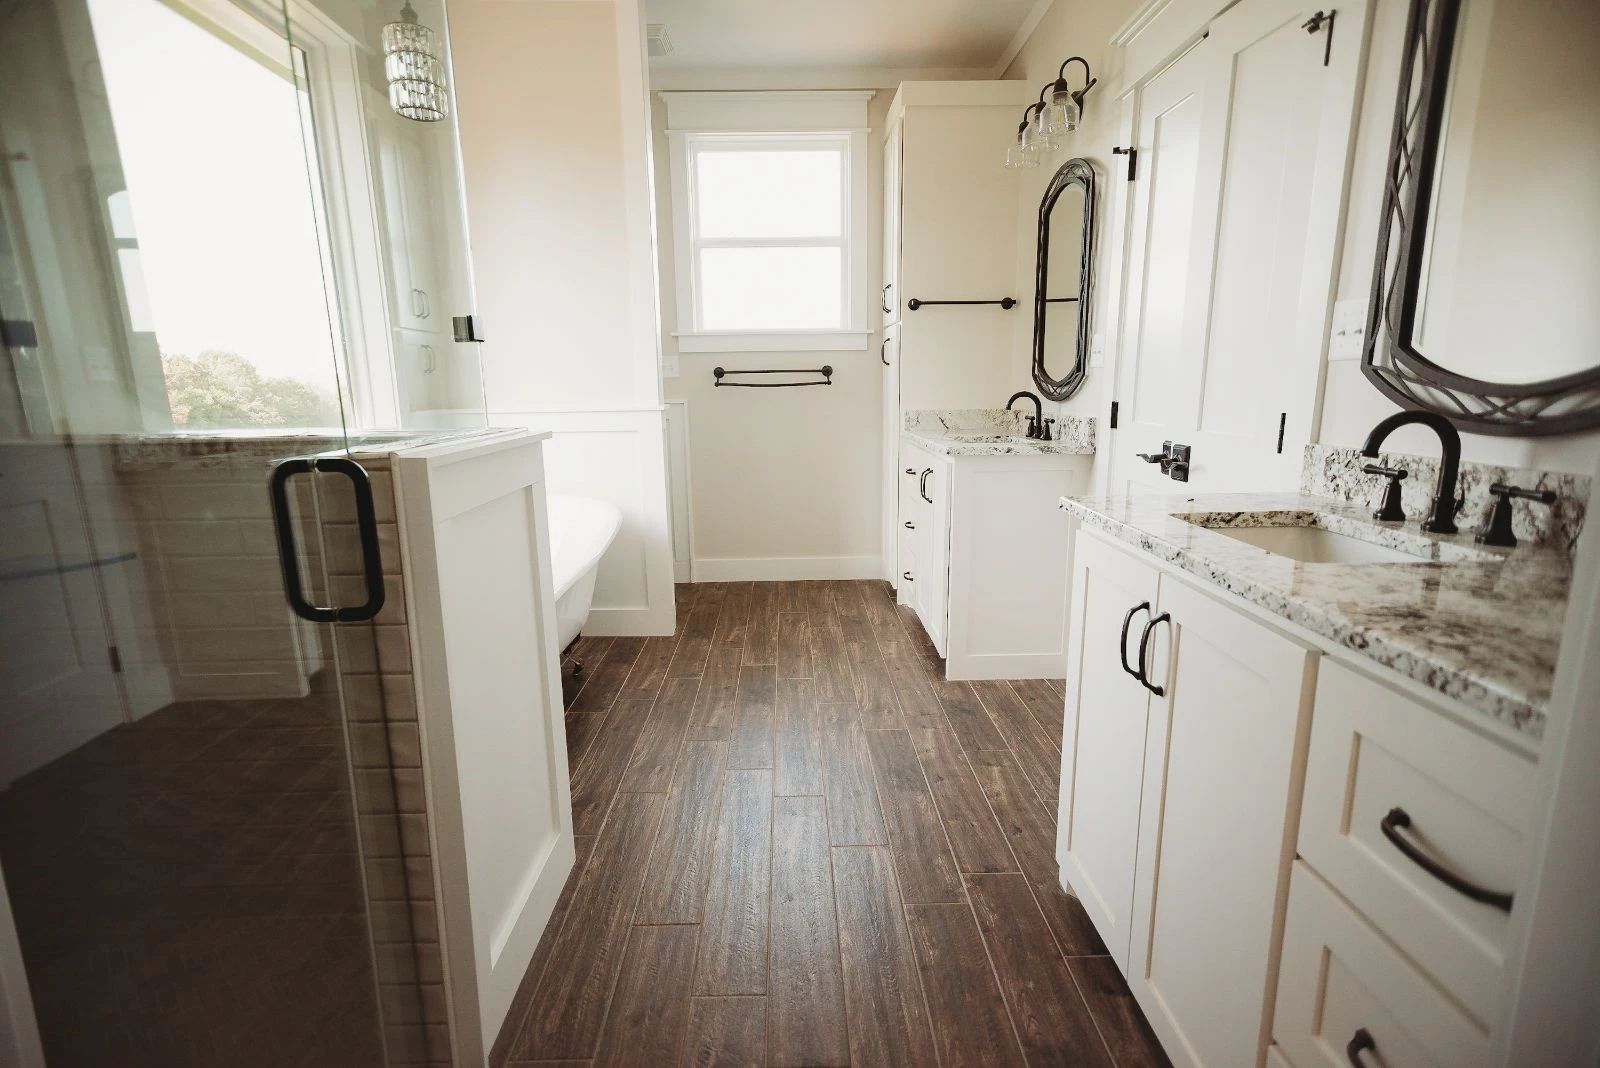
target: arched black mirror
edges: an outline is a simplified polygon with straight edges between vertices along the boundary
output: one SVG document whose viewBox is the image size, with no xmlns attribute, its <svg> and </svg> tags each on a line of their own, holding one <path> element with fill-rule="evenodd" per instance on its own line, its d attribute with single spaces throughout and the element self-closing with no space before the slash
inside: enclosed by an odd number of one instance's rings
<svg viewBox="0 0 1600 1068">
<path fill-rule="evenodd" d="M 1088 366 L 1096 180 L 1091 164 L 1080 157 L 1066 161 L 1051 179 L 1041 202 L 1038 225 L 1032 376 L 1040 394 L 1057 402 L 1069 398 L 1082 386 Z"/>
</svg>

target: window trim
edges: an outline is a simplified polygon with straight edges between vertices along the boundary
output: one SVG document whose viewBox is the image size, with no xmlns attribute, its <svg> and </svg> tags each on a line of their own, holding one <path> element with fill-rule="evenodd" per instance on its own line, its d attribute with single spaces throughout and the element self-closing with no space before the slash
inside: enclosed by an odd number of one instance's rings
<svg viewBox="0 0 1600 1068">
<path fill-rule="evenodd" d="M 868 212 L 867 129 L 819 127 L 815 129 L 735 130 L 669 130 L 676 283 L 677 330 L 671 334 L 680 352 L 784 351 L 865 351 L 868 347 L 867 308 L 862 289 L 867 277 Z M 840 146 L 843 152 L 842 190 L 843 232 L 837 242 L 827 239 L 700 239 L 694 217 L 692 156 L 704 146 L 731 146 L 790 150 L 811 145 Z M 699 250 L 704 247 L 767 247 L 787 243 L 811 248 L 834 244 L 844 249 L 841 298 L 845 325 L 836 329 L 750 330 L 705 330 L 699 328 Z"/>
</svg>

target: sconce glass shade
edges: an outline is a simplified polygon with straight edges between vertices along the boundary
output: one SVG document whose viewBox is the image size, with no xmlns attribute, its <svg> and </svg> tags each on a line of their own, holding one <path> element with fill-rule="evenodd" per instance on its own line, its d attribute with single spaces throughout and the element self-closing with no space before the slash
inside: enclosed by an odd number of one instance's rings
<svg viewBox="0 0 1600 1068">
<path fill-rule="evenodd" d="M 443 120 L 449 114 L 448 91 L 439 35 L 433 30 L 419 23 L 414 10 L 408 1 L 401 12 L 400 21 L 384 25 L 381 34 L 390 104 L 397 114 L 410 119 L 427 122 Z"/>
<path fill-rule="evenodd" d="M 1041 127 L 1047 134 L 1058 135 L 1070 132 L 1076 129 L 1081 117 L 1081 107 L 1066 87 L 1059 81 L 1050 101 L 1040 112 L 1039 119 Z"/>
<path fill-rule="evenodd" d="M 1055 152 L 1060 146 L 1058 136 L 1046 126 L 1045 113 L 1049 107 L 1036 111 L 1030 127 L 1034 135 L 1034 139 L 1041 152 Z"/>
<path fill-rule="evenodd" d="M 1019 143 L 1022 162 L 1021 166 L 1025 168 L 1032 168 L 1040 165 L 1043 146 L 1034 124 L 1030 122 L 1022 131 Z"/>
</svg>

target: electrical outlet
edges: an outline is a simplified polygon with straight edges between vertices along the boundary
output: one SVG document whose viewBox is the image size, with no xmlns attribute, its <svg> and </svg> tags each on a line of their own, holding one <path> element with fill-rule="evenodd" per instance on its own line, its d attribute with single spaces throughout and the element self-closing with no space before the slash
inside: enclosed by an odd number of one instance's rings
<svg viewBox="0 0 1600 1068">
<path fill-rule="evenodd" d="M 1090 366 L 1095 367 L 1103 365 L 1104 359 L 1105 337 L 1103 332 L 1096 331 L 1092 334 L 1090 346 Z"/>
<path fill-rule="evenodd" d="M 1363 297 L 1335 301 L 1334 306 L 1328 355 L 1329 362 L 1358 360 L 1362 357 L 1368 302 Z"/>
</svg>

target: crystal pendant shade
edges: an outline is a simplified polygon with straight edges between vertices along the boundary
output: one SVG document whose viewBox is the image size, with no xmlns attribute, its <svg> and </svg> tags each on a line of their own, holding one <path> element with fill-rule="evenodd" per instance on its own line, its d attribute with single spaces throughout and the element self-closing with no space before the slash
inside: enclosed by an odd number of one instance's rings
<svg viewBox="0 0 1600 1068">
<path fill-rule="evenodd" d="M 408 2 L 401 13 L 401 20 L 384 26 L 381 34 L 390 105 L 396 113 L 410 119 L 427 122 L 443 120 L 449 115 L 448 92 L 439 34 L 420 23 Z"/>
</svg>

